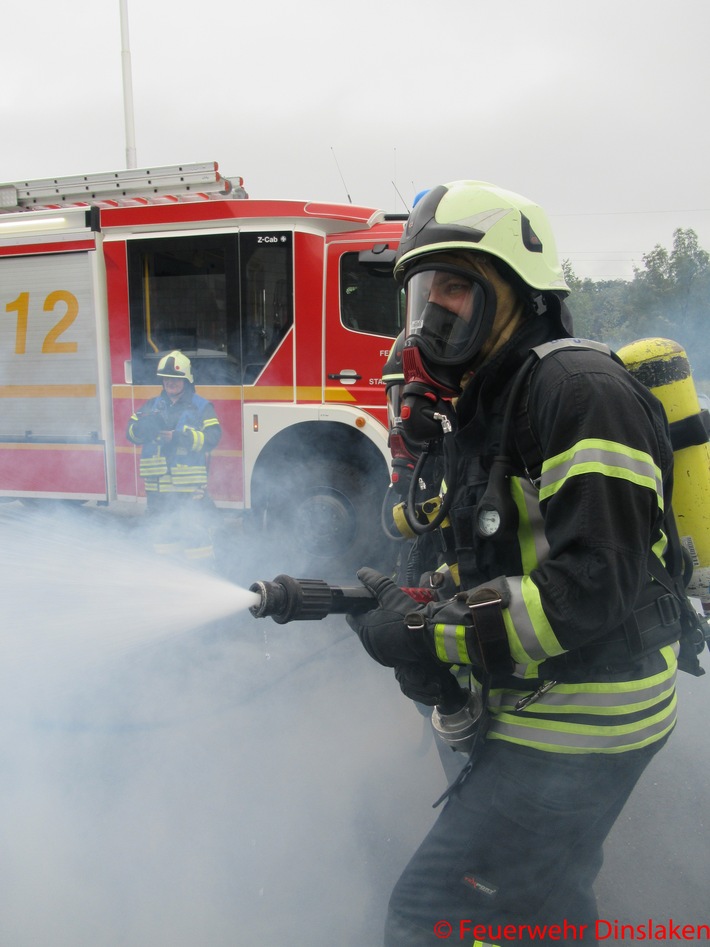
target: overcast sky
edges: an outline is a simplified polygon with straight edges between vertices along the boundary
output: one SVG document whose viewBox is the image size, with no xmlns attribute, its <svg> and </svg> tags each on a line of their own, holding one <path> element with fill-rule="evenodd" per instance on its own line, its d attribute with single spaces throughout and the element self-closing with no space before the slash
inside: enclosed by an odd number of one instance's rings
<svg viewBox="0 0 710 947">
<path fill-rule="evenodd" d="M 419 189 L 461 178 L 489 180 L 540 202 L 553 220 L 560 256 L 571 260 L 578 276 L 627 277 L 657 243 L 670 248 L 675 227 L 694 228 L 704 248 L 710 250 L 709 4 L 704 0 L 536 0 L 358 0 L 314 0 L 196 4 L 181 0 L 128 0 L 137 164 L 142 167 L 215 160 L 226 175 L 241 175 L 251 196 L 348 201 L 403 212 Z M 0 120 L 3 133 L 0 183 L 126 167 L 119 0 L 26 0 L 3 10 L 3 54 L 0 63 Z"/>
</svg>

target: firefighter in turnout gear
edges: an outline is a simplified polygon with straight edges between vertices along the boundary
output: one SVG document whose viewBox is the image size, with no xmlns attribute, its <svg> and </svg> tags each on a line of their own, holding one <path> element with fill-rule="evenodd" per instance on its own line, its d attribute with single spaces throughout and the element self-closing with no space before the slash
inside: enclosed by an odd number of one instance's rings
<svg viewBox="0 0 710 947">
<path fill-rule="evenodd" d="M 482 182 L 462 181 L 432 188 L 413 208 L 398 253 L 394 274 L 405 288 L 407 313 L 401 419 L 413 443 L 438 439 L 447 444 L 442 495 L 454 536 L 458 577 L 452 596 L 418 607 L 386 577 L 365 568 L 357 576 L 378 598 L 377 610 L 347 617 L 371 657 L 394 670 L 404 694 L 423 700 L 422 675 L 432 668 L 430 704 L 436 704 L 436 667 L 466 665 L 485 706 L 471 758 L 447 793 L 439 818 L 402 874 L 390 899 L 385 947 L 438 944 L 436 921 L 471 918 L 489 928 L 485 940 L 500 944 L 504 925 L 516 925 L 516 941 L 557 944 L 565 937 L 530 932 L 534 925 L 565 925 L 571 939 L 594 944 L 597 909 L 592 885 L 602 863 L 602 844 L 646 766 L 668 738 L 677 717 L 675 684 L 680 626 L 678 601 L 667 581 L 671 553 L 666 520 L 672 493 L 672 449 L 661 403 L 600 344 L 575 341 L 564 299 L 568 293 L 545 213 L 519 195 Z"/>
<path fill-rule="evenodd" d="M 131 417 L 126 436 L 133 443 L 141 446 L 140 475 L 144 478 L 149 517 L 155 525 L 155 550 L 165 554 L 181 554 L 192 560 L 212 560 L 214 555 L 207 520 L 211 502 L 207 494 L 208 461 L 209 453 L 220 441 L 221 429 L 212 404 L 196 393 L 190 360 L 181 351 L 173 351 L 160 359 L 156 370 L 164 390 L 156 397 L 151 399 Z"/>
</svg>

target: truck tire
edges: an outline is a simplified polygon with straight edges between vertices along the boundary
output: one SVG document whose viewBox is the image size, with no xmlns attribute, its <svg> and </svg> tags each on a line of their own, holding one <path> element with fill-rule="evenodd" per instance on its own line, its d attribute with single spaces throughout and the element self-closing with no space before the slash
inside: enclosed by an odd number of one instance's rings
<svg viewBox="0 0 710 947">
<path fill-rule="evenodd" d="M 270 544 L 275 543 L 280 559 L 287 562 L 287 571 L 305 576 L 352 582 L 358 569 L 365 565 L 386 571 L 394 559 L 394 544 L 385 536 L 380 523 L 380 511 L 387 480 L 353 466 L 321 459 L 301 459 L 289 465 L 287 484 L 284 488 L 271 490 L 263 509 L 263 522 Z"/>
</svg>

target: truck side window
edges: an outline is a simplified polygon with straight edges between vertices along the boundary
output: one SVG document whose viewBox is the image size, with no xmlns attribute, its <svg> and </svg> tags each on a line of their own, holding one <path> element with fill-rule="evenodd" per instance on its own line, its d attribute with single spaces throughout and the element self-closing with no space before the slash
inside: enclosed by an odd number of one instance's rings
<svg viewBox="0 0 710 947">
<path fill-rule="evenodd" d="M 180 348 L 192 361 L 196 384 L 237 384 L 252 383 L 293 321 L 291 233 L 202 235 L 172 238 L 158 238 L 129 241 L 128 256 L 132 363 L 134 384 L 154 383 L 156 365 L 161 353 Z"/>
<path fill-rule="evenodd" d="M 293 323 L 292 233 L 286 232 L 253 233 L 242 232 L 240 237 L 241 309 L 243 314 L 241 324 L 241 347 L 244 385 L 253 383 Z"/>
<path fill-rule="evenodd" d="M 357 251 L 342 254 L 340 266 L 340 303 L 342 323 L 345 327 L 356 331 L 393 337 L 398 335 L 404 324 L 404 303 L 402 289 L 394 280 L 391 267 L 372 266 L 361 263 Z"/>
</svg>

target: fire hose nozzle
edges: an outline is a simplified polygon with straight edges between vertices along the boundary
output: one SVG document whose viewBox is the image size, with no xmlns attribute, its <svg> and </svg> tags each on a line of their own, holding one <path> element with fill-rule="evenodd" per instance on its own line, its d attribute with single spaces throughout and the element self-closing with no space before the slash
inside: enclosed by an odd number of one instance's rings
<svg viewBox="0 0 710 947">
<path fill-rule="evenodd" d="M 374 595 L 363 585 L 348 587 L 330 585 L 321 579 L 310 579 L 296 578 L 286 575 L 278 575 L 272 582 L 260 580 L 250 585 L 250 591 L 259 597 L 259 601 L 249 609 L 254 617 L 272 617 L 275 622 L 282 624 L 295 620 L 321 620 L 329 614 L 348 614 L 360 613 L 377 608 L 378 602 Z M 422 603 L 437 599 L 437 594 L 433 589 L 402 589 L 416 601 Z"/>
<path fill-rule="evenodd" d="M 249 609 L 253 617 L 272 617 L 275 622 L 282 624 L 295 620 L 321 620 L 329 614 L 357 613 L 374 609 L 377 605 L 377 601 L 373 594 L 363 586 L 351 587 L 332 586 L 321 579 L 308 579 L 296 578 L 286 575 L 278 575 L 272 582 L 260 580 L 250 585 L 250 591 L 258 595 L 260 600 Z"/>
</svg>

